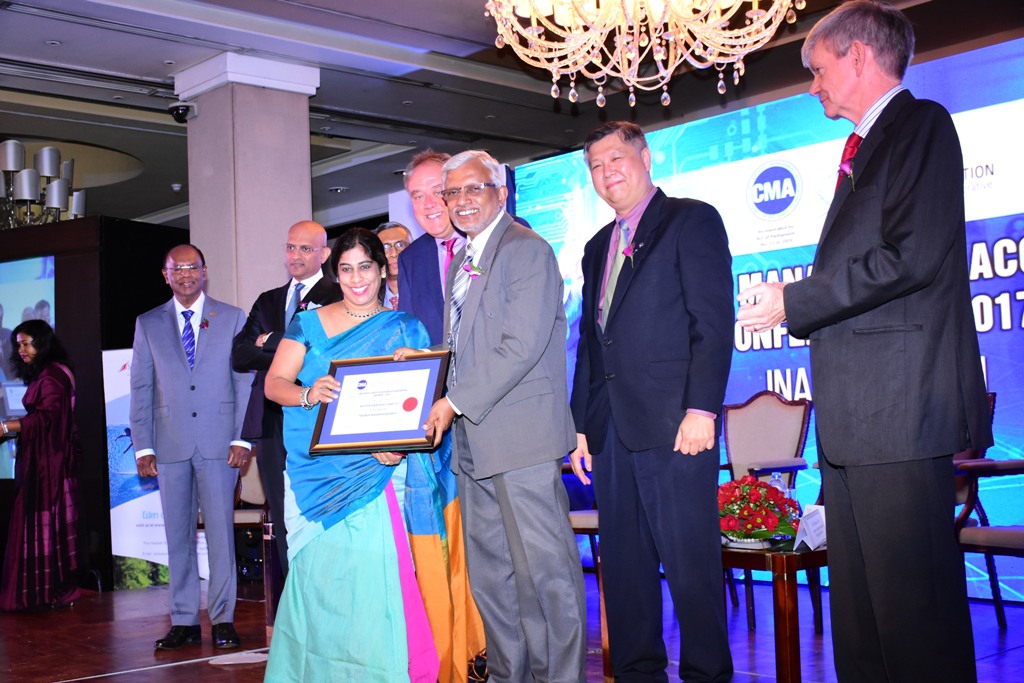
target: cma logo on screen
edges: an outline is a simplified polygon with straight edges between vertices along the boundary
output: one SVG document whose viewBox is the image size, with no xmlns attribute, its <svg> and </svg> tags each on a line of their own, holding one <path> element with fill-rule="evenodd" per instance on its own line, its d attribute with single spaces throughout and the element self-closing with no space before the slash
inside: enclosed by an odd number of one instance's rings
<svg viewBox="0 0 1024 683">
<path fill-rule="evenodd" d="M 367 381 L 364 379 L 362 379 L 358 381 L 357 385 L 356 385 L 358 390 L 360 390 L 365 389 L 367 385 Z"/>
<path fill-rule="evenodd" d="M 796 169 L 788 163 L 775 161 L 770 165 L 763 167 L 754 175 L 748 194 L 749 205 L 755 214 L 770 220 L 781 218 L 789 213 L 795 208 L 801 183 Z"/>
</svg>

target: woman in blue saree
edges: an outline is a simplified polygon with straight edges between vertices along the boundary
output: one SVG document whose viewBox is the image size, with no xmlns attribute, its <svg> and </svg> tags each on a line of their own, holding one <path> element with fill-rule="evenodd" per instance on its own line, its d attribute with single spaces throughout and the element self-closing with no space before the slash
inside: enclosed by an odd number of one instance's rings
<svg viewBox="0 0 1024 683">
<path fill-rule="evenodd" d="M 340 384 L 328 372 L 331 360 L 389 355 L 398 347 L 424 348 L 430 344 L 425 328 L 411 315 L 382 308 L 380 295 L 387 262 L 379 238 L 359 227 L 342 234 L 334 248 L 343 301 L 297 314 L 280 345 L 266 379 L 266 396 L 284 406 L 284 441 L 287 451 L 285 507 L 290 569 L 275 624 L 265 681 L 448 681 L 448 672 L 441 669 L 442 660 L 452 658 L 450 643 L 466 637 L 451 633 L 452 623 L 439 626 L 429 619 L 416 574 L 464 576 L 466 567 L 450 566 L 448 553 L 435 557 L 415 554 L 417 530 L 439 539 L 447 550 L 446 504 L 454 497 L 436 466 L 436 459 L 448 460 L 444 449 L 439 453 L 378 453 L 310 457 L 309 448 L 319 403 L 335 400 Z M 456 585 L 447 585 L 448 607 L 458 600 Z M 466 657 L 458 656 L 465 681 Z M 464 631 L 467 620 L 460 618 L 457 630 Z M 445 563 L 441 571 L 426 564 Z"/>
</svg>

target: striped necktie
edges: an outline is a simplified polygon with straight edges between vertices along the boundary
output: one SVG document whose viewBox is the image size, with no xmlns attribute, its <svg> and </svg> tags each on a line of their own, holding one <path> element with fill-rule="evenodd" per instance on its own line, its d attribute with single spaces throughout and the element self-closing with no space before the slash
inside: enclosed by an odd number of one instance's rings
<svg viewBox="0 0 1024 683">
<path fill-rule="evenodd" d="M 195 359 L 195 352 L 196 342 L 194 330 L 190 322 L 194 312 L 190 310 L 186 310 L 181 313 L 184 317 L 185 321 L 181 336 L 183 346 L 189 365 L 190 369 L 194 369 Z"/>
<path fill-rule="evenodd" d="M 471 243 L 466 245 L 466 255 L 455 277 L 452 289 L 450 308 L 450 329 L 448 339 L 448 344 L 452 354 L 451 365 L 453 369 L 452 374 L 453 385 L 455 380 L 455 356 L 462 311 L 472 278 L 471 270 L 475 253 Z"/>
</svg>

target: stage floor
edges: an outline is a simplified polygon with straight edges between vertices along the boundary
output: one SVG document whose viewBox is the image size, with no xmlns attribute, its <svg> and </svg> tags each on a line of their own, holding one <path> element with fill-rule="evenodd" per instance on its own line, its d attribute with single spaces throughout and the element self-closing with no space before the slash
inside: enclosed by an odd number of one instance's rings
<svg viewBox="0 0 1024 683">
<path fill-rule="evenodd" d="M 153 642 L 170 628 L 167 614 L 168 590 L 164 587 L 103 593 L 86 592 L 71 609 L 24 614 L 0 613 L 0 680 L 16 683 L 99 680 L 120 683 L 163 683 L 201 680 L 205 683 L 257 683 L 263 680 L 264 663 L 216 664 L 225 651 L 215 650 L 209 642 L 209 622 L 202 622 L 204 643 L 174 651 L 153 651 Z M 1008 631 L 999 633 L 991 603 L 978 601 L 971 604 L 980 683 L 1007 683 L 1024 680 L 1024 606 L 1014 604 L 1007 606 Z M 736 673 L 733 683 L 769 683 L 775 680 L 771 587 L 760 583 L 755 588 L 758 630 L 749 631 L 741 584 L 739 607 L 728 606 L 731 645 Z M 827 614 L 828 596 L 825 590 L 825 634 L 814 635 L 809 596 L 803 586 L 800 593 L 802 678 L 805 683 L 835 683 Z M 235 624 L 242 640 L 242 651 L 228 651 L 232 656 L 265 654 L 268 645 L 261 583 L 241 582 Z M 592 574 L 587 574 L 588 611 L 588 681 L 602 681 L 596 585 Z M 665 590 L 666 619 L 665 634 L 671 660 L 678 652 L 678 633 Z"/>
</svg>

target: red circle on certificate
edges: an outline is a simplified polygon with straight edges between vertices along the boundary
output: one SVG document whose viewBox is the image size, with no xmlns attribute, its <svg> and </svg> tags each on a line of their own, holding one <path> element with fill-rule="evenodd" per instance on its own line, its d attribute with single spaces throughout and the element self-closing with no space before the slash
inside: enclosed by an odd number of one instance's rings
<svg viewBox="0 0 1024 683">
<path fill-rule="evenodd" d="M 411 397 L 406 399 L 403 403 L 403 409 L 407 412 L 411 412 L 415 410 L 418 406 L 418 401 L 415 397 Z"/>
</svg>

